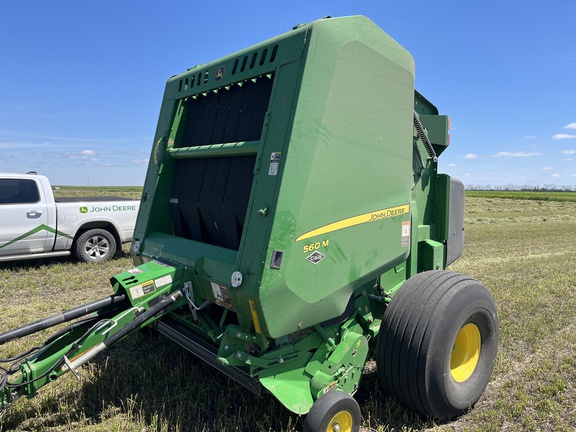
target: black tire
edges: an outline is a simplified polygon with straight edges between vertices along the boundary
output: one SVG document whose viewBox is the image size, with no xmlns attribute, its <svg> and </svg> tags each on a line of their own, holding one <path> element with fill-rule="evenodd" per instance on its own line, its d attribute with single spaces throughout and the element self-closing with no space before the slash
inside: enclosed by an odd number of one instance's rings
<svg viewBox="0 0 576 432">
<path fill-rule="evenodd" d="M 116 241 L 113 235 L 108 231 L 104 229 L 90 229 L 81 234 L 74 243 L 73 248 L 74 255 L 78 260 L 87 262 L 98 263 L 106 261 L 114 257 L 116 250 Z"/>
<path fill-rule="evenodd" d="M 377 338 L 376 355 L 378 374 L 382 386 L 402 404 L 409 409 L 422 415 L 444 420 L 458 416 L 470 409 L 480 398 L 490 379 L 496 359 L 498 340 L 498 319 L 494 300 L 486 288 L 476 280 L 461 274 L 441 270 L 421 273 L 410 278 L 393 297 L 387 309 Z"/>
<path fill-rule="evenodd" d="M 336 430 L 343 432 L 358 432 L 360 428 L 361 418 L 361 413 L 359 405 L 353 397 L 342 391 L 334 390 L 324 394 L 315 401 L 309 413 L 307 414 L 304 425 L 304 432 L 332 432 Z M 338 423 L 338 428 L 333 427 Z"/>
</svg>

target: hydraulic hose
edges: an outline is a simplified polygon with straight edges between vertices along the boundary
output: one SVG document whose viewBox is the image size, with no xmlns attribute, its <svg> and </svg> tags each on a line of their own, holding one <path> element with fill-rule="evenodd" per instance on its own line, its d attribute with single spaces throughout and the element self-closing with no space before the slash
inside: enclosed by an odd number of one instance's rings
<svg viewBox="0 0 576 432">
<path fill-rule="evenodd" d="M 66 367 L 74 373 L 76 369 L 90 360 L 98 354 L 108 348 L 115 343 L 135 330 L 141 327 L 145 322 L 159 314 L 174 303 L 179 298 L 183 295 L 181 291 L 176 291 L 176 292 L 158 302 L 148 310 L 142 313 L 125 325 L 117 332 L 107 338 L 102 342 L 83 354 L 71 361 L 66 358 L 65 357 Z"/>
<path fill-rule="evenodd" d="M 0 334 L 0 345 L 17 338 L 23 337 L 71 320 L 96 312 L 108 307 L 120 304 L 126 300 L 126 294 L 114 295 L 100 299 L 84 305 L 73 308 L 55 315 L 34 322 Z"/>
</svg>

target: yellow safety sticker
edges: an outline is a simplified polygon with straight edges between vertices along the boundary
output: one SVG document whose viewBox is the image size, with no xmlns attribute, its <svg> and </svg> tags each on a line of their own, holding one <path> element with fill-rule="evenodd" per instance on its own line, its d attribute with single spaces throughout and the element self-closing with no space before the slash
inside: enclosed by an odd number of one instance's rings
<svg viewBox="0 0 576 432">
<path fill-rule="evenodd" d="M 253 300 L 249 300 L 250 309 L 251 309 L 252 318 L 254 323 L 255 331 L 260 334 L 261 333 L 260 326 L 258 318 L 255 304 Z"/>
<path fill-rule="evenodd" d="M 130 288 L 130 294 L 133 300 L 142 297 L 155 291 L 156 288 L 154 284 L 154 281 L 151 280 L 144 282 L 141 284 Z"/>
</svg>

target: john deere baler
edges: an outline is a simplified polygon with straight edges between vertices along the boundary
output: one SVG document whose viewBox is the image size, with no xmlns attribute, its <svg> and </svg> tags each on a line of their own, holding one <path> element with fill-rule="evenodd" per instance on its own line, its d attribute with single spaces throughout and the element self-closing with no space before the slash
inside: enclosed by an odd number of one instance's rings
<svg viewBox="0 0 576 432">
<path fill-rule="evenodd" d="M 20 381 L 7 379 L 0 402 L 6 406 L 20 395 L 32 395 L 46 380 L 37 376 L 54 376 L 79 367 L 97 353 L 141 327 L 149 325 L 257 393 L 270 392 L 288 409 L 307 416 L 305 427 L 309 430 L 359 430 L 360 410 L 354 399 L 367 358 L 375 357 L 382 385 L 406 406 L 422 415 L 444 419 L 461 414 L 477 401 L 488 382 L 496 358 L 498 330 L 496 311 L 491 295 L 478 281 L 444 269 L 463 253 L 464 193 L 463 183 L 437 172 L 437 160 L 449 143 L 449 120 L 414 89 L 414 64 L 411 55 L 366 17 L 326 18 L 297 28 L 283 35 L 172 77 L 167 83 L 146 178 L 132 249 L 136 267 L 111 279 L 115 295 L 91 308 L 91 323 L 60 337 L 20 365 Z M 36 331 L 30 325 L 0 335 L 0 343 Z"/>
</svg>

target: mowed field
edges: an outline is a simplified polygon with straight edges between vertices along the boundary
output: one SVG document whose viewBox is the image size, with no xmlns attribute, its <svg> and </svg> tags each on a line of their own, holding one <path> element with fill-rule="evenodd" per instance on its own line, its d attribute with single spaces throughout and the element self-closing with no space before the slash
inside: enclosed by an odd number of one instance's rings
<svg viewBox="0 0 576 432">
<path fill-rule="evenodd" d="M 489 288 L 496 300 L 500 323 L 499 353 L 493 377 L 484 395 L 471 412 L 453 421 L 441 424 L 418 417 L 404 409 L 379 389 L 374 362 L 370 362 L 356 397 L 362 407 L 363 431 L 502 431 L 573 431 L 576 426 L 576 197 L 555 201 L 547 193 L 526 199 L 511 199 L 509 194 L 502 197 L 468 196 L 466 207 L 466 244 L 464 256 L 449 268 L 473 276 Z M 101 431 L 294 431 L 302 429 L 302 419 L 284 409 L 273 398 L 259 398 L 171 342 L 152 332 L 142 332 L 129 337 L 82 369 L 80 381 L 70 374 L 45 387 L 32 399 L 20 399 L 0 420 L 0 430 Z M 109 278 L 133 266 L 125 250 L 114 261 L 98 265 L 78 263 L 66 258 L 5 264 L 0 264 L 0 332 L 110 294 Z M 51 332 L 46 332 L 0 346 L 0 358 L 11 357 L 45 340 Z M 107 190 L 107 194 L 137 196 L 137 191 Z M 87 191 L 59 190 L 62 195 L 86 194 Z"/>
</svg>

